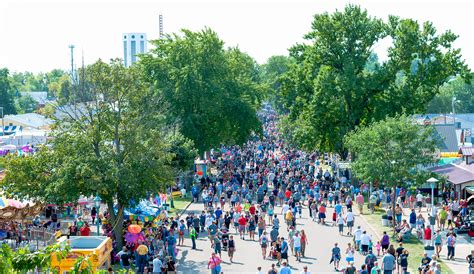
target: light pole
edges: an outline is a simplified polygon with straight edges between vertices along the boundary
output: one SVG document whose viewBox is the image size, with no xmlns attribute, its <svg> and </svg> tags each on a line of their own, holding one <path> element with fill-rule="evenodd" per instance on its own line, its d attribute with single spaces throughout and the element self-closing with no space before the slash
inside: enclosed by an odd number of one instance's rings
<svg viewBox="0 0 474 274">
<path fill-rule="evenodd" d="M 100 197 L 97 194 L 95 198 L 94 197 L 94 202 L 96 207 L 97 213 L 96 220 L 97 232 L 97 236 L 100 236 L 100 231 L 99 216 L 101 201 L 102 201 Z"/>
<path fill-rule="evenodd" d="M 431 199 L 432 207 L 431 214 L 430 225 L 432 226 L 431 233 L 431 243 L 433 247 L 434 245 L 434 233 L 435 217 L 435 213 L 434 194 L 434 189 L 435 185 L 438 181 L 438 179 L 432 177 L 426 181 L 428 182 L 426 183 L 430 183 L 431 187 Z"/>
<path fill-rule="evenodd" d="M 452 105 L 453 119 L 453 123 L 455 126 L 455 106 L 456 98 L 457 97 L 453 96 L 452 101 Z"/>
</svg>

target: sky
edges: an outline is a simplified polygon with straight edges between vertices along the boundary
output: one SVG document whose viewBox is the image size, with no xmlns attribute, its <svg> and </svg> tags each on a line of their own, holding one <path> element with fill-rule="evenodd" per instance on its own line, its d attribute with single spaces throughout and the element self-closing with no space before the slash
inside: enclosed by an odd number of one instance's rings
<svg viewBox="0 0 474 274">
<path fill-rule="evenodd" d="M 213 29 L 228 46 L 237 46 L 262 64 L 272 55 L 286 55 L 290 46 L 303 41 L 303 35 L 309 32 L 314 14 L 341 10 L 349 3 L 358 4 L 367 9 L 370 15 L 386 20 L 389 14 L 421 21 L 431 21 L 439 31 L 451 30 L 459 36 L 454 46 L 461 49 L 462 56 L 472 70 L 474 63 L 474 0 L 376 0 L 355 0 L 351 1 L 333 0 L 206 0 L 136 0 L 0 0 L 0 67 L 6 67 L 13 71 L 47 71 L 57 68 L 70 69 L 70 52 L 68 45 L 75 45 L 76 66 L 81 66 L 82 53 L 86 65 L 94 62 L 99 59 L 123 58 L 122 34 L 129 32 L 146 32 L 149 40 L 158 38 L 159 31 L 158 18 L 159 14 L 164 15 L 164 33 L 177 33 L 183 28 L 198 31 L 205 27 Z M 389 40 L 379 44 L 375 49 L 383 61 Z"/>
</svg>

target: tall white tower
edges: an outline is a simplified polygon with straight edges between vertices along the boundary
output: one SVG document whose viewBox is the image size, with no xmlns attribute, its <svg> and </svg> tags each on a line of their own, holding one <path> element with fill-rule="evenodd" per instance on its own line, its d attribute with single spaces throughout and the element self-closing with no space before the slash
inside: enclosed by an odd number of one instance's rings
<svg viewBox="0 0 474 274">
<path fill-rule="evenodd" d="M 143 54 L 147 52 L 147 38 L 145 33 L 123 33 L 123 41 L 124 63 L 127 68 L 138 60 L 137 54 Z"/>
</svg>

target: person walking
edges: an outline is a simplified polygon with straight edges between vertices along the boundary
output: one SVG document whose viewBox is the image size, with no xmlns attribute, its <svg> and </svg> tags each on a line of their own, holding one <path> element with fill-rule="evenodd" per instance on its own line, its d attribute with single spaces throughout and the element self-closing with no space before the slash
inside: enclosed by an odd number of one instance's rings
<svg viewBox="0 0 474 274">
<path fill-rule="evenodd" d="M 262 253 L 262 257 L 265 261 L 267 248 L 268 247 L 268 243 L 269 241 L 268 236 L 266 231 L 264 231 L 262 235 L 259 239 L 260 246 L 261 246 Z"/>
<path fill-rule="evenodd" d="M 438 258 L 440 257 L 440 254 L 442 250 L 442 245 L 443 241 L 442 238 L 441 231 L 442 230 L 438 229 L 434 237 L 435 251 Z"/>
<path fill-rule="evenodd" d="M 301 230 L 301 235 L 300 233 L 301 239 L 301 255 L 304 259 L 305 255 L 305 251 L 306 247 L 308 244 L 308 239 L 306 234 L 304 230 Z"/>
<path fill-rule="evenodd" d="M 380 242 L 382 247 L 382 251 L 387 250 L 390 244 L 390 240 L 388 235 L 387 234 L 385 230 L 383 233 L 383 234 L 382 238 Z"/>
<path fill-rule="evenodd" d="M 301 238 L 298 231 L 297 231 L 293 237 L 293 241 L 294 253 L 296 257 L 296 261 L 301 261 Z"/>
<path fill-rule="evenodd" d="M 191 226 L 191 229 L 189 234 L 190 236 L 190 238 L 192 242 L 192 249 L 195 250 L 196 248 L 197 231 L 196 230 L 194 226 Z"/>
<path fill-rule="evenodd" d="M 236 250 L 235 243 L 233 236 L 231 235 L 228 242 L 228 251 L 227 249 L 228 253 L 229 259 L 232 264 L 233 261 L 233 257 Z"/>
<path fill-rule="evenodd" d="M 220 257 L 218 256 L 213 252 L 211 255 L 211 256 L 208 261 L 208 269 L 212 270 L 211 271 L 211 274 L 220 274 L 221 272 L 221 267 L 220 265 L 222 261 Z"/>
<path fill-rule="evenodd" d="M 452 232 L 450 232 L 446 240 L 447 247 L 448 251 L 447 258 L 449 260 L 455 260 L 455 251 L 456 237 L 454 233 Z"/>
<path fill-rule="evenodd" d="M 335 244 L 331 251 L 331 259 L 330 263 L 334 263 L 334 270 L 337 271 L 338 271 L 339 267 L 339 263 L 341 259 L 341 251 L 339 247 L 338 248 L 338 243 L 335 243 Z"/>
<path fill-rule="evenodd" d="M 281 260 L 286 260 L 287 265 L 288 263 L 288 250 L 289 246 L 288 244 L 282 236 L 281 241 L 281 246 L 280 244 L 281 249 L 281 253 L 280 251 L 281 256 Z"/>
<path fill-rule="evenodd" d="M 396 263 L 395 257 L 391 254 L 387 252 L 382 258 L 382 269 L 384 274 L 392 274 L 394 269 L 395 269 Z"/>
<path fill-rule="evenodd" d="M 403 274 L 408 273 L 408 259 L 409 251 L 406 249 L 404 249 L 402 253 L 403 254 L 400 254 L 398 259 L 399 263 L 399 273 Z"/>
</svg>

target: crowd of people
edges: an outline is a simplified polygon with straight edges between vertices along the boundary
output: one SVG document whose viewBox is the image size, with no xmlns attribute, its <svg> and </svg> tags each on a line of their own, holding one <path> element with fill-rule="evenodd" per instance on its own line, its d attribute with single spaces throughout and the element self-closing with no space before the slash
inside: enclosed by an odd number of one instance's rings
<svg viewBox="0 0 474 274">
<path fill-rule="evenodd" d="M 177 266 L 178 247 L 184 244 L 185 238 L 189 238 L 192 250 L 197 250 L 198 238 L 208 238 L 213 251 L 206 264 L 212 274 L 223 273 L 222 264 L 224 259 L 232 264 L 241 240 L 254 241 L 261 251 L 260 256 L 272 266 L 265 273 L 294 273 L 290 265 L 296 264 L 307 255 L 311 234 L 298 220 L 304 216 L 321 225 L 335 227 L 341 236 L 352 237 L 354 241 L 342 247 L 336 242 L 328 253 L 328 257 L 335 270 L 349 274 L 356 273 L 364 274 L 391 273 L 407 273 L 409 252 L 403 245 L 404 239 L 412 233 L 428 243 L 432 240 L 436 246 L 435 256 L 424 255 L 419 267 L 420 273 L 442 273 L 438 259 L 443 251 L 442 247 L 446 244 L 449 258 L 454 258 L 456 235 L 453 230 L 457 216 L 464 216 L 469 213 L 463 202 L 447 195 L 444 206 L 436 211 L 438 229 L 431 240 L 431 230 L 435 227 L 428 225 L 420 211 L 423 206 L 430 203 L 420 192 L 412 193 L 402 188 L 369 190 L 369 185 L 358 182 L 350 182 L 346 176 L 338 177 L 327 169 L 332 163 L 322 155 L 300 151 L 286 144 L 277 129 L 278 118 L 270 112 L 260 115 L 264 125 L 263 136 L 253 138 L 242 146 L 222 146 L 219 150 L 211 151 L 212 172 L 208 172 L 205 176 L 196 176 L 191 192 L 194 202 L 204 203 L 204 211 L 174 218 L 165 216 L 158 227 L 150 222 L 143 222 L 142 237 L 129 241 L 122 251 L 114 256 L 124 269 L 131 269 L 134 264 L 138 273 L 175 273 Z M 372 212 L 377 208 L 385 208 L 388 221 L 395 223 L 394 231 L 399 237 L 395 243 L 386 231 L 380 239 L 375 239 L 371 233 L 355 225 L 356 211 L 362 214 L 366 203 L 364 196 L 368 198 L 368 210 Z M 355 262 L 356 252 L 365 257 L 363 262 Z M 106 234 L 112 234 L 106 222 L 103 227 Z M 451 230 L 445 238 L 441 235 L 441 230 Z M 134 222 L 127 220 L 124 224 L 124 230 Z M 309 273 L 308 266 L 304 265 L 302 273 Z M 412 208 L 408 215 L 403 211 Z M 256 273 L 263 273 L 261 266 Z M 391 205 L 395 198 L 395 208 Z M 468 261 L 472 264 L 472 256 Z"/>
</svg>

